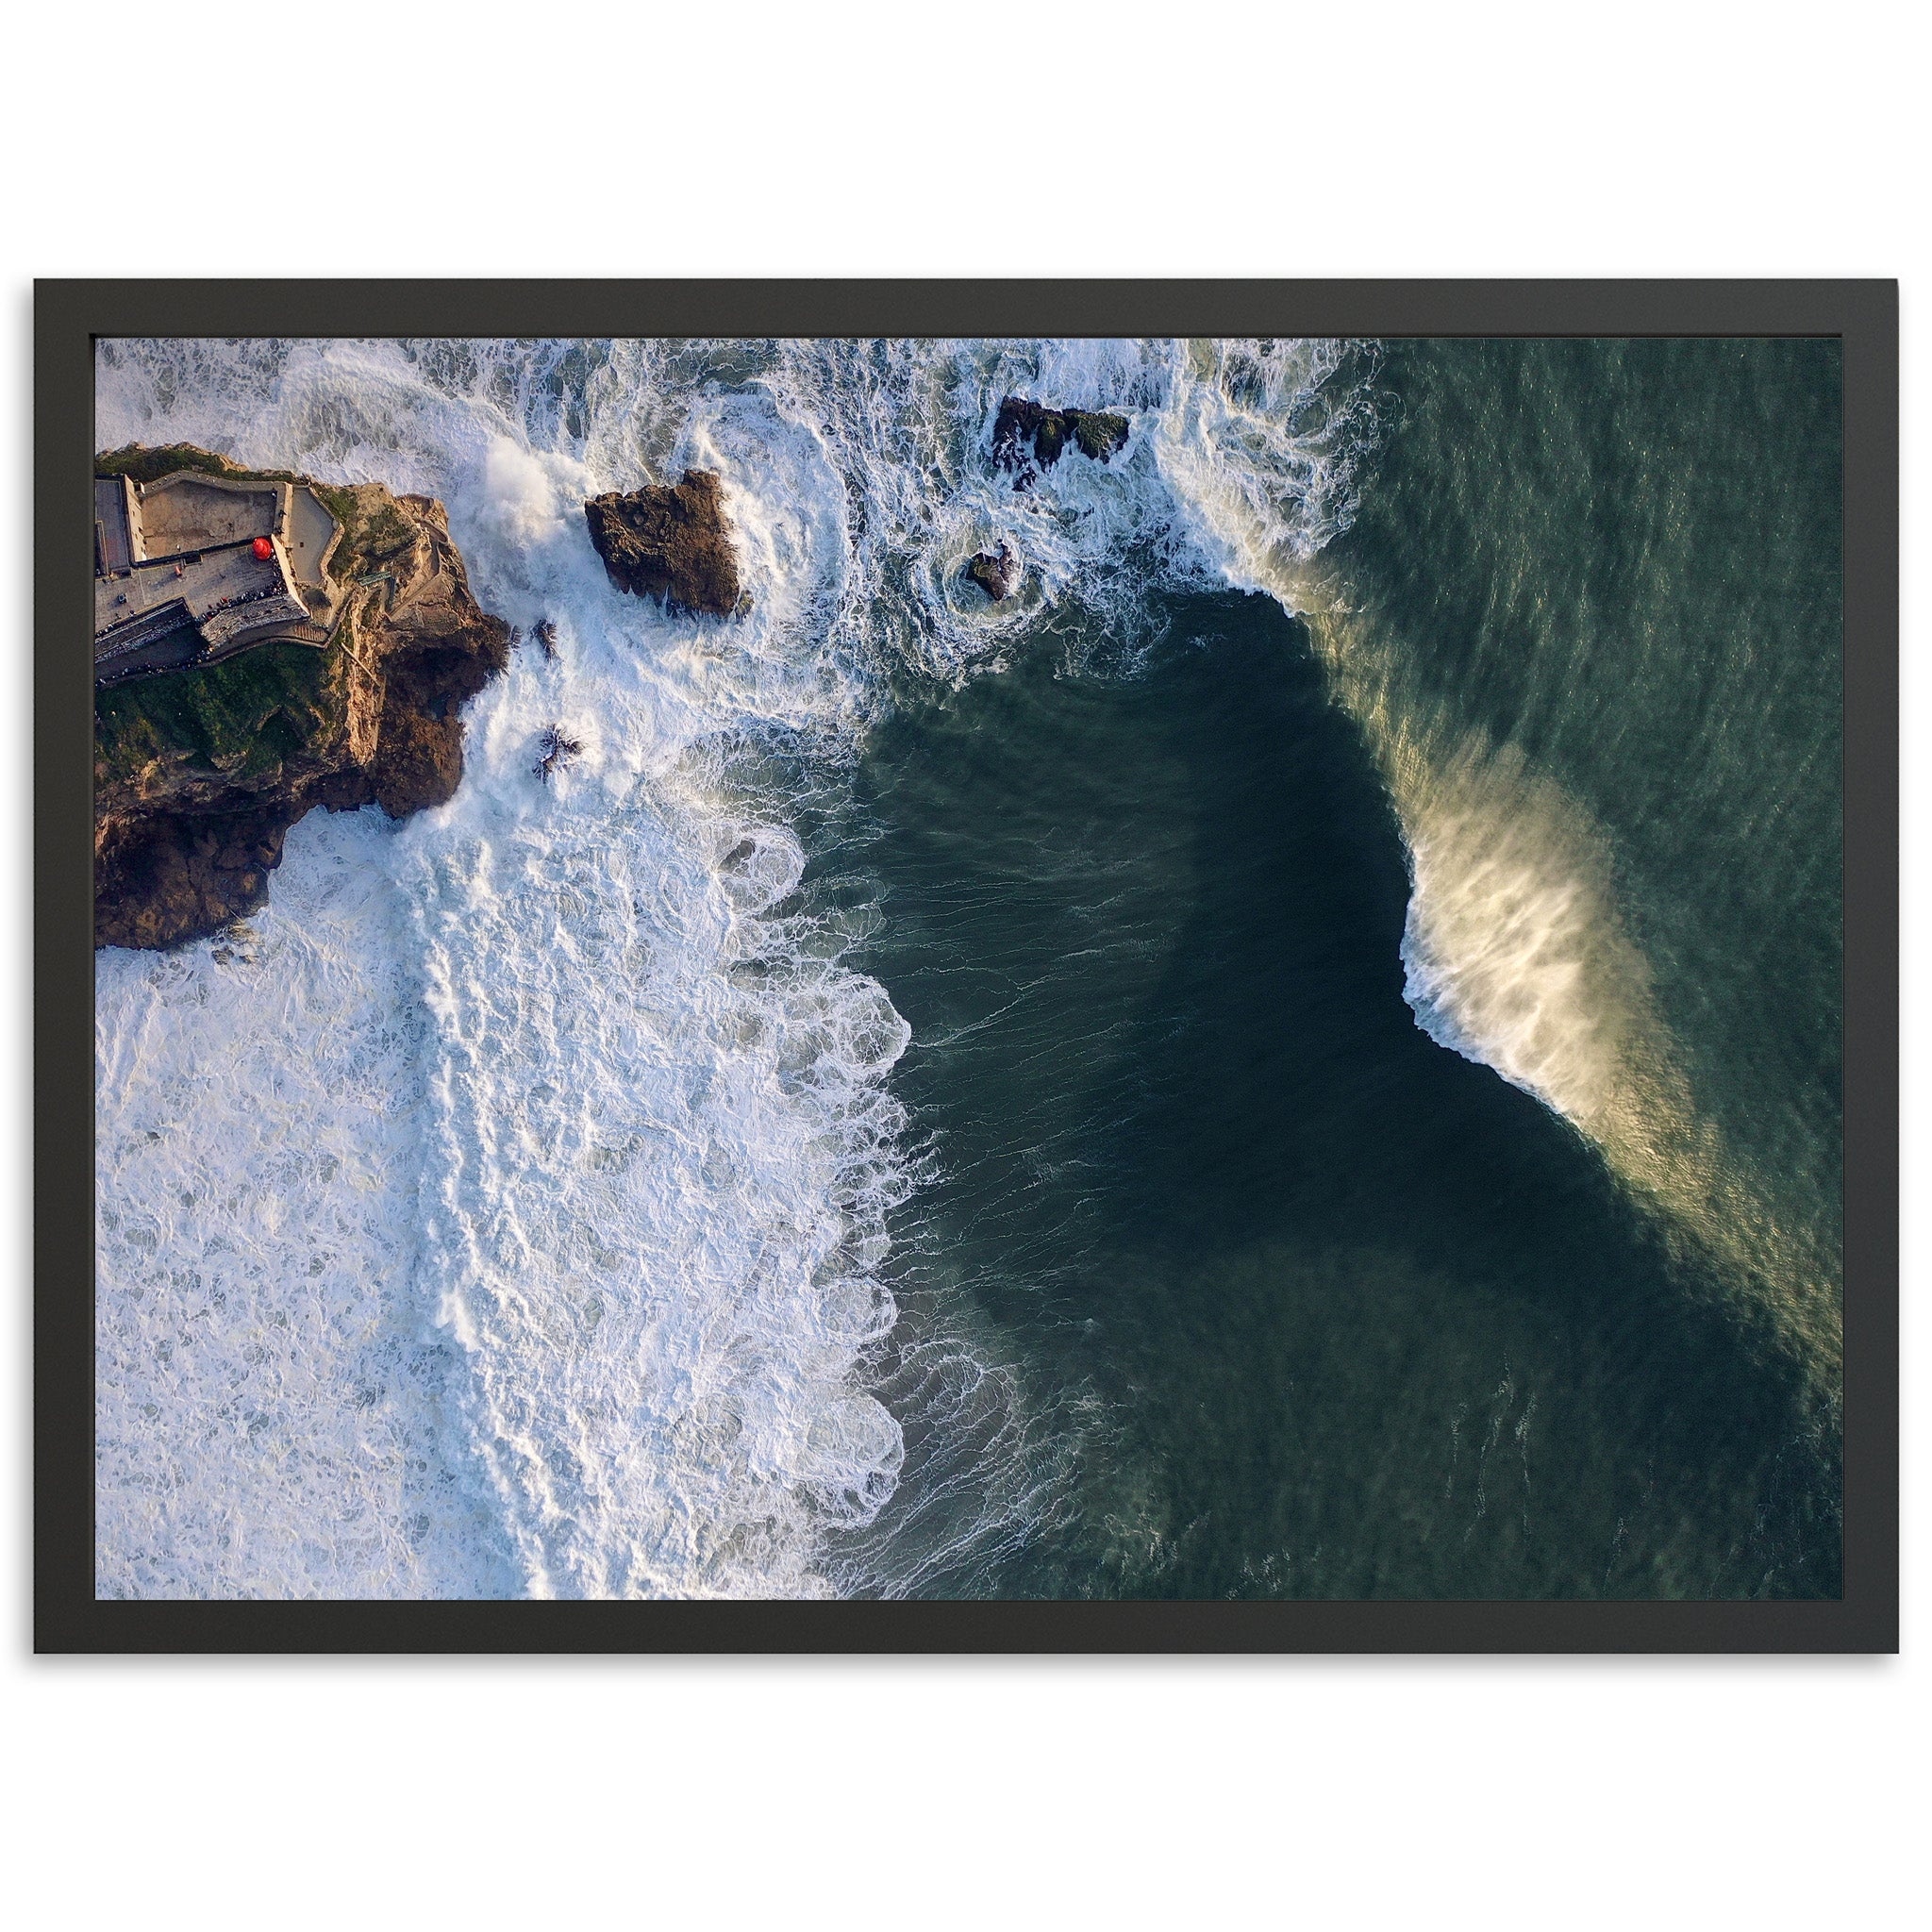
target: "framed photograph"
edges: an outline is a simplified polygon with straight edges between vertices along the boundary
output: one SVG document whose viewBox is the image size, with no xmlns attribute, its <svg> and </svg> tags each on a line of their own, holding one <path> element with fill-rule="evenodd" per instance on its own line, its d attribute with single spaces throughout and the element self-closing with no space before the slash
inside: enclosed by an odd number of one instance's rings
<svg viewBox="0 0 1932 1932">
<path fill-rule="evenodd" d="M 52 283 L 37 291 L 37 1647 L 44 1651 L 1890 1651 L 1897 1634 L 1897 288 L 1891 283 Z"/>
</svg>

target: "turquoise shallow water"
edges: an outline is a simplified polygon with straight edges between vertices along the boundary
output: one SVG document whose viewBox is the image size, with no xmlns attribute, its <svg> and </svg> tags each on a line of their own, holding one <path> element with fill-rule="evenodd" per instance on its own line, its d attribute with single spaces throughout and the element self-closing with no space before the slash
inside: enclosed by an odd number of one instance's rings
<svg viewBox="0 0 1932 1932">
<path fill-rule="evenodd" d="M 1838 1069 L 1836 373 L 1828 349 L 1807 345 L 1428 345 L 1394 349 L 1380 374 L 1389 427 L 1329 586 L 1344 615 L 1301 625 L 1263 596 L 1170 597 L 1158 609 L 1165 640 L 1131 675 L 1104 666 L 1104 627 L 1065 609 L 1003 675 L 908 703 L 867 748 L 858 818 L 884 915 L 863 958 L 913 1028 L 895 1083 L 939 1175 L 902 1214 L 900 1385 L 910 1456 L 898 1497 L 868 1539 L 874 1576 L 942 1593 L 1479 1596 L 1835 1594 L 1838 1585 L 1835 1411 Z M 1461 973 L 1430 1038 L 1404 993 L 1423 940 L 1403 832 L 1453 802 L 1429 891 L 1486 892 L 1457 938 L 1588 915 L 1616 933 L 1541 960 L 1517 945 Z M 977 1441 L 919 1433 L 924 1338 L 962 1324 L 1011 1374 Z M 1521 1086 L 1483 1062 L 1485 1018 L 1536 996 L 1556 1037 L 1602 1048 Z M 985 1482 L 1027 1494 L 1031 1526 L 991 1534 Z"/>
</svg>

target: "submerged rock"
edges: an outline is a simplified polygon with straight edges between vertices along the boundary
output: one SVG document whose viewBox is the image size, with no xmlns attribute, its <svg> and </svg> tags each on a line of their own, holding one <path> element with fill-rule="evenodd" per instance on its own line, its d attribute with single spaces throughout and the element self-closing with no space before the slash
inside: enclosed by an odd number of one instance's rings
<svg viewBox="0 0 1932 1932">
<path fill-rule="evenodd" d="M 376 802 L 393 818 L 448 800 L 463 773 L 461 706 L 508 664 L 509 627 L 476 605 L 439 503 L 371 484 L 340 489 L 314 484 L 343 528 L 330 569 L 350 590 L 325 644 L 270 641 L 219 662 L 127 681 L 96 694 L 95 750 L 95 943 L 159 949 L 208 935 L 263 905 L 287 829 L 316 805 L 345 810 Z M 97 459 L 97 470 L 147 481 L 187 467 L 239 479 L 261 475 L 186 444 L 150 450 L 134 446 Z"/>
<path fill-rule="evenodd" d="M 1002 400 L 993 433 L 992 455 L 997 465 L 1022 473 L 1015 488 L 1024 488 L 1031 479 L 1034 462 L 1041 469 L 1055 465 L 1070 441 L 1085 456 L 1104 464 L 1125 444 L 1132 427 L 1127 418 L 1115 414 L 1076 409 L 1054 409 L 1030 400 L 1009 395 Z"/>
<path fill-rule="evenodd" d="M 1016 587 L 1021 575 L 1021 567 L 1009 545 L 1002 541 L 997 552 L 983 552 L 974 554 L 968 566 L 966 575 L 983 589 L 991 602 L 1003 601 Z"/>
<path fill-rule="evenodd" d="M 675 486 L 646 486 L 627 493 L 611 492 L 588 500 L 584 507 L 591 541 L 613 584 L 628 593 L 661 598 L 674 610 L 730 616 L 743 600 L 737 564 L 723 509 L 721 479 L 711 473 L 689 470 Z"/>
</svg>

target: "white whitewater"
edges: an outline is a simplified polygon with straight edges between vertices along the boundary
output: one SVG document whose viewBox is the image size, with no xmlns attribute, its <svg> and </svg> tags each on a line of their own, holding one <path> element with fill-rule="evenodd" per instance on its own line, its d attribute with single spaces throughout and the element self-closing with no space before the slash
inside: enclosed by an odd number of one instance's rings
<svg viewBox="0 0 1932 1932">
<path fill-rule="evenodd" d="M 495 1509 L 459 1473 L 467 1459 L 451 1413 L 461 1364 L 410 1299 L 422 1241 L 414 1191 L 428 1124 L 428 1020 L 407 969 L 406 910 L 391 877 L 391 837 L 373 815 L 308 820 L 292 831 L 273 903 L 243 935 L 162 956 L 108 950 L 98 957 L 98 1588 L 104 1595 L 469 1595 L 515 1590 Z"/>
</svg>

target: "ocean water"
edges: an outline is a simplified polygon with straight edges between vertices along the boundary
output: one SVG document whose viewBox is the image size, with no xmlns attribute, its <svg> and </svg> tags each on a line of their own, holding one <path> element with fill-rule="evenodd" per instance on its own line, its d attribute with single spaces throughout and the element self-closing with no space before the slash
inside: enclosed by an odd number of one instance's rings
<svg viewBox="0 0 1932 1932">
<path fill-rule="evenodd" d="M 113 342 L 99 352 L 98 441 L 192 440 L 249 461 L 438 494 L 486 608 L 558 632 L 471 704 L 462 790 L 417 819 L 311 814 L 247 925 L 165 956 L 99 953 L 97 1586 L 103 1595 L 1817 1595 L 1838 1591 L 1838 396 L 1835 348 L 1821 343 Z M 582 530 L 581 499 L 690 466 L 723 475 L 753 609 L 740 621 L 676 618 L 611 591 Z M 1133 435 L 1110 466 L 1068 456 L 1023 491 L 989 459 L 992 417 L 1007 391 L 1126 413 Z M 1027 567 L 1020 594 L 991 607 L 961 569 L 1004 540 Z M 547 787 L 531 769 L 552 724 L 586 747 Z"/>
</svg>

